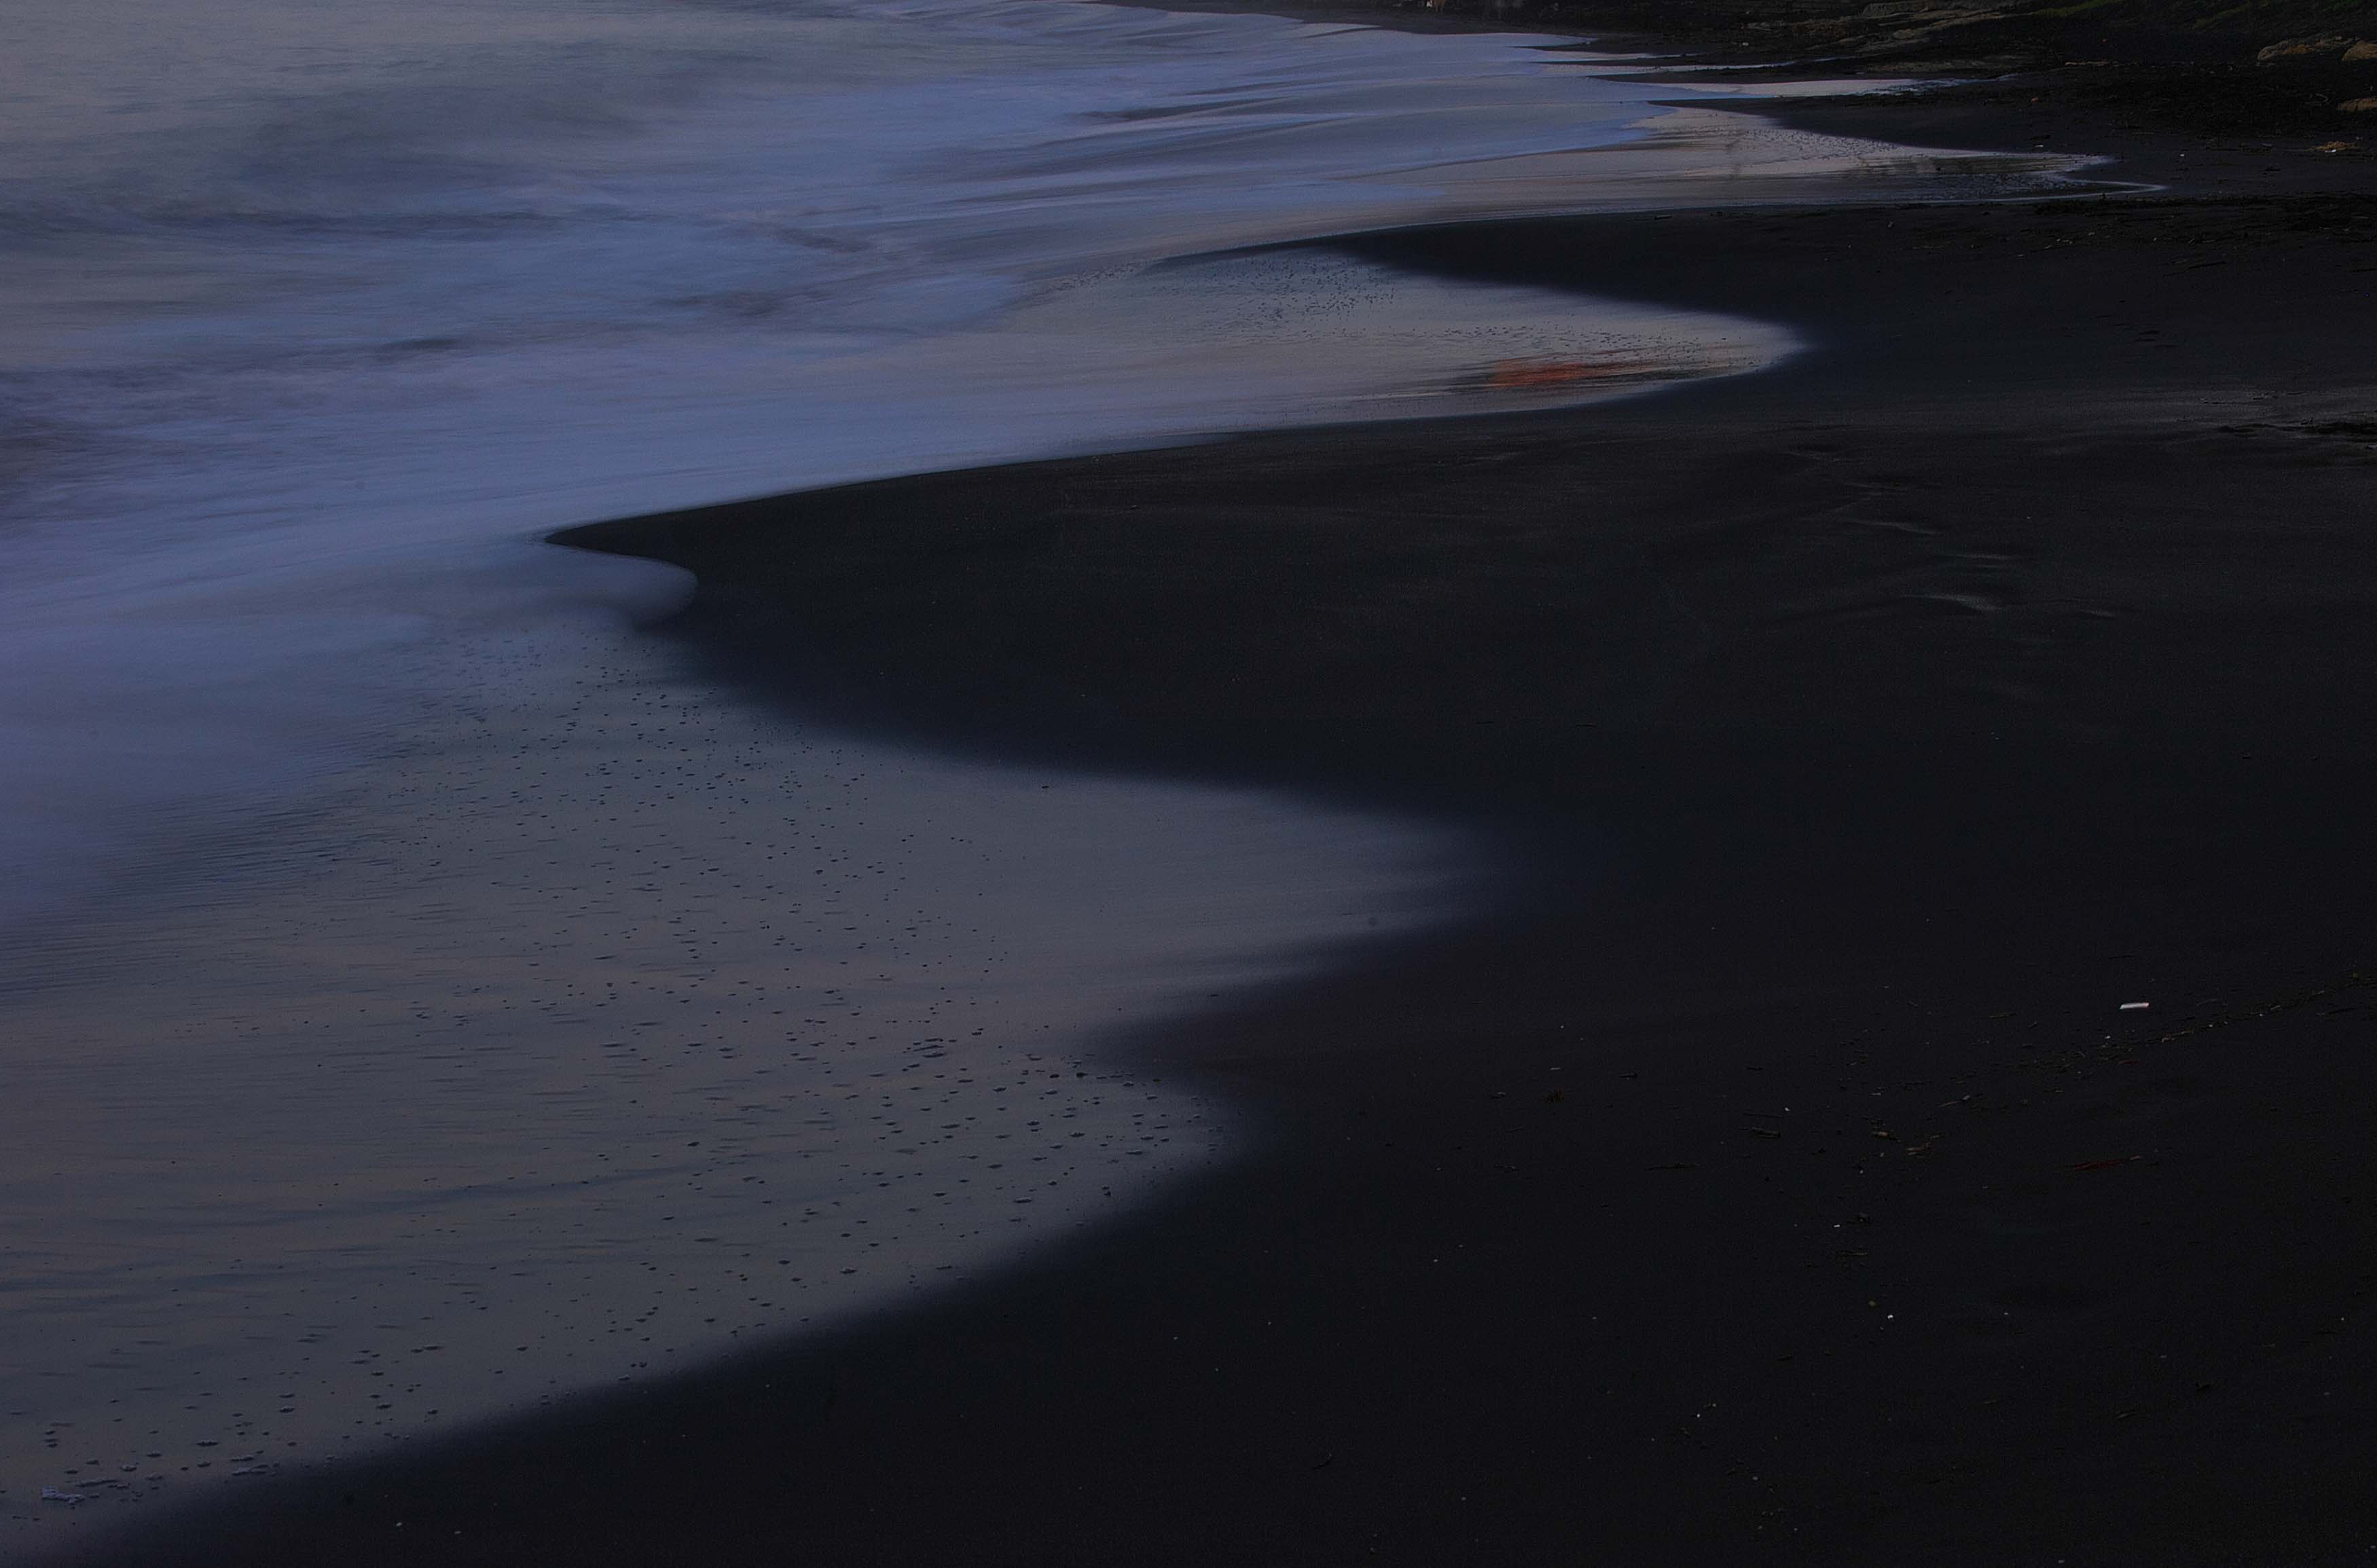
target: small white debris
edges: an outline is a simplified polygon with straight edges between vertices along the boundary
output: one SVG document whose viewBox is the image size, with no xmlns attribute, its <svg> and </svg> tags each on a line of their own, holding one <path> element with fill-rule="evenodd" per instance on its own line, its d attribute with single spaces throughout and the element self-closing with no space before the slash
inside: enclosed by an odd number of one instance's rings
<svg viewBox="0 0 2377 1568">
<path fill-rule="evenodd" d="M 2148 1009 L 2152 1004 L 2146 1001 L 2136 1001 L 2120 1004 L 2120 1011 L 2132 1011 Z"/>
<path fill-rule="evenodd" d="M 43 1486 L 41 1495 L 42 1501 L 74 1505 L 85 1501 L 82 1493 L 63 1490 L 54 1487 Z"/>
</svg>

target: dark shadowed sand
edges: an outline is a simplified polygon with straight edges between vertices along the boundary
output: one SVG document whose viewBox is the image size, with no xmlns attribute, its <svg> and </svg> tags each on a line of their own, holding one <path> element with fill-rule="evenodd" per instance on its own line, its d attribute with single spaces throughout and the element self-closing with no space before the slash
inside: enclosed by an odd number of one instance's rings
<svg viewBox="0 0 2377 1568">
<path fill-rule="evenodd" d="M 2358 1562 L 2376 1553 L 2377 1147 L 2377 861 L 2376 212 L 2367 164 L 2280 147 L 2139 146 L 2162 196 L 1989 206 L 1719 213 L 1471 226 L 1347 242 L 1361 256 L 1445 274 L 1566 286 L 1783 321 L 1814 347 L 1779 370 L 1569 414 L 1340 430 L 916 479 L 576 531 L 567 543 L 682 563 L 702 586 L 672 628 L 723 679 L 839 725 L 1012 760 L 1283 785 L 1488 830 L 1528 868 L 1527 896 L 1457 934 L 1139 1044 L 1132 1060 L 1182 1067 L 1253 1114 L 1252 1155 L 1123 1227 L 918 1309 L 372 1465 L 260 1488 L 93 1557 L 119 1562 L 1051 1563 Z M 1812 123 L 1936 143 L 1953 132 L 1909 106 L 1796 111 Z M 2031 146 L 2031 121 L 1958 110 L 1953 139 Z M 2073 151 L 2122 139 L 2076 110 L 2051 122 Z"/>
</svg>

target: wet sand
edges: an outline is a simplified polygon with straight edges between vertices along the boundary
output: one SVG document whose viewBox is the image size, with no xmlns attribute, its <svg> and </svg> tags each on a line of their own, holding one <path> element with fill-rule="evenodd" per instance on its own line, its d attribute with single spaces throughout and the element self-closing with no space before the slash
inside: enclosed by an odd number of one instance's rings
<svg viewBox="0 0 2377 1568">
<path fill-rule="evenodd" d="M 721 681 L 838 726 L 998 759 L 1296 788 L 1328 802 L 1419 811 L 1497 840 L 1529 875 L 1500 913 L 1318 983 L 1135 1041 L 1122 1059 L 1227 1096 L 1260 1134 L 1246 1160 L 1116 1227 L 915 1309 L 376 1463 L 257 1488 L 92 1559 L 143 1562 L 2359 1562 L 2377 1541 L 2371 1291 L 2377 1287 L 2377 934 L 2371 917 L 2377 585 L 2367 566 L 2377 425 L 2371 166 L 2285 147 L 2147 141 L 2073 109 L 2055 130 L 2173 188 L 2148 198 L 1608 218 L 1449 228 L 1347 243 L 1371 260 L 1780 320 L 1812 345 L 1780 369 L 1577 413 L 1337 430 L 929 477 L 576 531 L 567 542 L 686 565 L 701 588 L 673 632 Z M 1956 112 L 1956 140 L 2032 145 L 2023 107 Z M 1933 141 L 1919 107 L 1793 110 Z"/>
</svg>

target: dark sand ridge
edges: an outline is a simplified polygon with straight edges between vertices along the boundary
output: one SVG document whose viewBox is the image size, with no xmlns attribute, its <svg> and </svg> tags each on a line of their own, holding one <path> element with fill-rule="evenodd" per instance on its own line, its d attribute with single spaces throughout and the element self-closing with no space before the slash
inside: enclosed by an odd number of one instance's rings
<svg viewBox="0 0 2377 1568">
<path fill-rule="evenodd" d="M 2194 144 L 2188 186 L 2145 199 L 1477 225 L 1357 242 L 1408 265 L 1749 312 L 1799 327 L 1817 348 L 1780 371 L 1577 414 L 1250 438 L 1190 449 L 938 476 L 578 532 L 572 541 L 689 564 L 704 586 L 679 629 L 732 678 L 844 722 L 986 751 L 1275 782 L 1498 824 L 1542 869 L 1535 905 L 1364 972 L 1147 1044 L 1252 1107 L 1268 1135 L 1255 1159 L 1155 1214 L 924 1311 L 372 1466 L 258 1490 L 104 1554 L 114 1562 L 2361 1562 L 2377 1543 L 2372 1362 L 2377 944 L 2370 912 L 2377 579 L 2370 570 L 2377 216 L 2363 163 Z M 2068 111 L 2054 123 L 2160 178 L 2180 161 Z M 2022 106 L 1960 114 L 1958 139 L 2029 144 Z M 1946 136 L 1905 104 L 1827 112 L 1925 143 Z"/>
</svg>

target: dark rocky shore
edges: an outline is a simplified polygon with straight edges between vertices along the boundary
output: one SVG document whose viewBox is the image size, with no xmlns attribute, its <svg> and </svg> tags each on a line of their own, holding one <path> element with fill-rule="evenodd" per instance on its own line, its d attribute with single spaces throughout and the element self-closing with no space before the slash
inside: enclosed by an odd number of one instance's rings
<svg viewBox="0 0 2377 1568">
<path fill-rule="evenodd" d="M 2377 167 L 2326 119 L 2184 127 L 2138 106 L 2158 66 L 1789 110 L 1803 124 L 1914 143 L 2105 151 L 2159 193 L 1981 206 L 1697 213 L 1463 226 L 1344 242 L 1397 265 L 1753 314 L 1799 329 L 1811 350 L 1778 370 L 1576 413 L 1252 437 L 1176 450 L 930 476 L 574 531 L 567 543 L 687 564 L 702 586 L 675 634 L 754 693 L 861 728 L 989 754 L 1272 784 L 1481 825 L 1525 868 L 1528 898 L 1490 920 L 1134 1047 L 1231 1093 L 1260 1132 L 1249 1161 L 1155 1212 L 922 1311 L 358 1467 L 269 1485 L 95 1558 L 149 1563 L 2350 1563 L 2377 1552 Z"/>
</svg>

